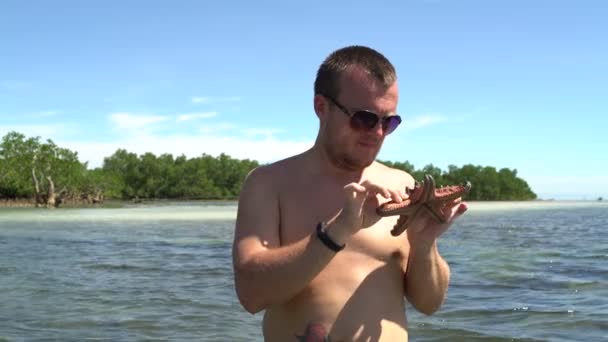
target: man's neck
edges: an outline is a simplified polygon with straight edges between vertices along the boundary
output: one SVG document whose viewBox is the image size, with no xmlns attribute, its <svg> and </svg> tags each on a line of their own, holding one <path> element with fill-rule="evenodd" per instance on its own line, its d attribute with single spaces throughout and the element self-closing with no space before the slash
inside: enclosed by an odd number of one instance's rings
<svg viewBox="0 0 608 342">
<path fill-rule="evenodd" d="M 338 161 L 334 160 L 319 146 L 315 144 L 308 152 L 306 158 L 308 159 L 311 172 L 328 176 L 345 185 L 352 182 L 360 182 L 367 168 L 362 168 L 356 169 L 350 168 L 346 165 L 342 164 Z"/>
</svg>

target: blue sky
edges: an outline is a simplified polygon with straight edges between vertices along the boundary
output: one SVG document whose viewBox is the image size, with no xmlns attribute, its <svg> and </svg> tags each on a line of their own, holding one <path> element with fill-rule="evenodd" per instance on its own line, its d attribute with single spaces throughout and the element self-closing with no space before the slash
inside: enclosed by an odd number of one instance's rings
<svg viewBox="0 0 608 342">
<path fill-rule="evenodd" d="M 508 1 L 490 0 L 330 1 L 33 1 L 3 0 L 0 4 L 0 136 L 13 129 L 30 136 L 38 136 L 74 150 L 94 168 L 120 147 L 139 154 L 149 151 L 194 157 L 204 153 L 215 155 L 223 152 L 235 157 L 270 162 L 310 148 L 317 134 L 318 122 L 312 108 L 312 86 L 317 66 L 333 49 L 354 44 L 373 46 L 388 57 L 397 68 L 400 88 L 399 112 L 405 123 L 386 140 L 379 159 L 411 162 L 418 168 L 431 163 L 445 170 L 450 163 L 515 168 L 541 198 L 586 199 L 608 196 L 608 135 L 608 1 Z"/>
</svg>

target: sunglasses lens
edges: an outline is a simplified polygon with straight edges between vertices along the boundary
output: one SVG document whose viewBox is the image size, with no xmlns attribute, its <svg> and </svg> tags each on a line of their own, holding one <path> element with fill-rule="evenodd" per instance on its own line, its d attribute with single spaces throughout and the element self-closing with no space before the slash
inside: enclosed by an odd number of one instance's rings
<svg viewBox="0 0 608 342">
<path fill-rule="evenodd" d="M 371 112 L 365 111 L 359 111 L 354 113 L 351 119 L 351 125 L 354 129 L 363 131 L 364 130 L 370 130 L 375 128 L 380 118 L 375 114 Z M 397 114 L 392 116 L 387 116 L 382 119 L 382 127 L 385 136 L 393 132 L 400 124 L 402 120 Z"/>
<path fill-rule="evenodd" d="M 373 113 L 365 111 L 359 111 L 354 113 L 351 119 L 351 125 L 354 129 L 359 130 L 369 130 L 374 128 L 378 122 L 379 119 L 377 115 Z"/>
<path fill-rule="evenodd" d="M 400 124 L 402 120 L 401 119 L 398 115 L 392 115 L 394 116 L 389 116 L 384 118 L 383 123 L 383 130 L 385 135 L 387 135 L 393 132 Z"/>
</svg>

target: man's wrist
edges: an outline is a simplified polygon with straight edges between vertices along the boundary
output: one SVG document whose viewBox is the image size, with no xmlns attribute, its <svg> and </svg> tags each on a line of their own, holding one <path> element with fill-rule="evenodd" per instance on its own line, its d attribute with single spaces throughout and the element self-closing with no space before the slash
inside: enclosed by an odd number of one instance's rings
<svg viewBox="0 0 608 342">
<path fill-rule="evenodd" d="M 345 248 L 345 244 L 338 242 L 328 234 L 326 230 L 327 224 L 323 222 L 318 222 L 316 229 L 316 233 L 317 237 L 323 244 L 334 252 L 338 252 Z"/>
<path fill-rule="evenodd" d="M 423 255 L 430 255 L 437 250 L 437 240 L 435 239 L 430 240 L 420 239 L 415 239 L 417 240 L 409 239 L 410 247 L 410 254 L 414 254 L 422 256 Z"/>
<path fill-rule="evenodd" d="M 352 234 L 349 226 L 345 220 L 340 216 L 338 216 L 328 222 L 326 228 L 327 233 L 336 243 L 341 244 L 345 244 Z"/>
</svg>

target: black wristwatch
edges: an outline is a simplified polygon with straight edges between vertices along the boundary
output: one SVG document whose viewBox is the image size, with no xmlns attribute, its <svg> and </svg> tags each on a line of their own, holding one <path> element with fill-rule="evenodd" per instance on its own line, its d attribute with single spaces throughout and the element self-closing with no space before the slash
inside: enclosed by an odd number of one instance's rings
<svg viewBox="0 0 608 342">
<path fill-rule="evenodd" d="M 345 244 L 341 245 L 337 244 L 327 233 L 325 229 L 327 225 L 325 222 L 319 222 L 316 228 L 317 236 L 320 239 L 322 243 L 330 249 L 335 252 L 338 252 L 345 248 Z"/>
</svg>

